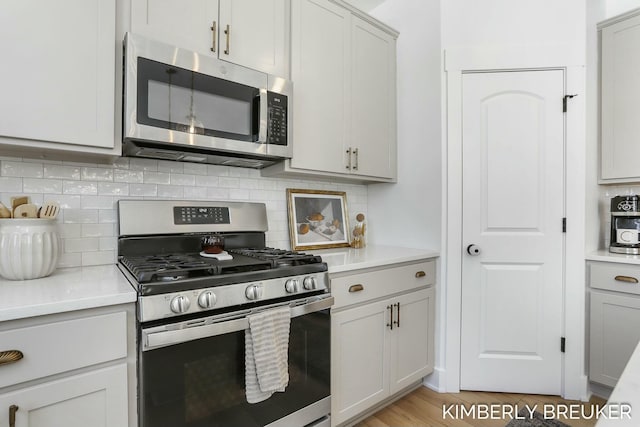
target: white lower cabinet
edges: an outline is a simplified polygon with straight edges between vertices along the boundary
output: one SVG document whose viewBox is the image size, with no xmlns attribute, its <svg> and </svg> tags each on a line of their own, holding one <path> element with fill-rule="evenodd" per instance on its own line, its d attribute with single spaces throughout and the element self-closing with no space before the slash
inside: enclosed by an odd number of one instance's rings
<svg viewBox="0 0 640 427">
<path fill-rule="evenodd" d="M 5 414 L 11 414 L 12 408 L 15 416 L 15 425 L 6 424 L 10 419 L 0 420 L 0 426 L 19 427 L 104 427 L 128 426 L 127 401 L 127 367 L 125 362 L 114 366 L 25 388 L 15 392 L 0 395 L 0 406 Z"/>
<path fill-rule="evenodd" d="M 135 397 L 130 395 L 129 387 L 135 380 L 134 358 L 133 305 L 127 306 L 96 309 L 4 322 L 0 324 L 0 427 L 135 427 L 135 413 L 131 414 Z"/>
<path fill-rule="evenodd" d="M 377 404 L 414 384 L 433 371 L 434 347 L 434 262 L 430 261 L 401 267 L 396 267 L 360 274 L 356 274 L 332 280 L 332 292 L 336 298 L 336 304 L 332 310 L 332 373 L 331 378 L 332 400 L 332 425 L 340 425 L 362 415 Z"/>
<path fill-rule="evenodd" d="M 590 291 L 589 350 L 589 380 L 611 387 L 615 386 L 634 350 L 640 341 L 640 267 L 635 265 L 601 262 L 590 262 L 588 266 Z"/>
</svg>

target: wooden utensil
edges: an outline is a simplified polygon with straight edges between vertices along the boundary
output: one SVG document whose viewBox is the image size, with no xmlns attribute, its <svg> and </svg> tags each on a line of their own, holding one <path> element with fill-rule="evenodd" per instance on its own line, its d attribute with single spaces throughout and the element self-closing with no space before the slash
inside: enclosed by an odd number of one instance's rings
<svg viewBox="0 0 640 427">
<path fill-rule="evenodd" d="M 11 197 L 10 202 L 11 202 L 11 206 L 15 213 L 15 209 L 19 206 L 25 204 L 29 204 L 31 199 L 27 196 L 18 196 L 16 197 Z"/>
<path fill-rule="evenodd" d="M 44 218 L 55 219 L 58 214 L 60 209 L 58 203 L 52 201 L 48 201 L 43 204 L 39 211 L 39 217 Z"/>
<path fill-rule="evenodd" d="M 4 204 L 0 203 L 0 218 L 11 218 L 11 212 Z"/>
<path fill-rule="evenodd" d="M 13 214 L 13 218 L 38 218 L 38 209 L 36 205 L 32 204 L 21 204 L 14 209 Z"/>
</svg>

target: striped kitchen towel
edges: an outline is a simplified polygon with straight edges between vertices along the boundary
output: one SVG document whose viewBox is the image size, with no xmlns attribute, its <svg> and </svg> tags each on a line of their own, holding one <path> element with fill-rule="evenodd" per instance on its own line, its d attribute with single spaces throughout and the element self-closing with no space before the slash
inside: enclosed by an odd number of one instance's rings
<svg viewBox="0 0 640 427">
<path fill-rule="evenodd" d="M 288 365 L 288 354 L 290 323 L 290 307 L 286 306 L 248 315 L 249 327 L 245 331 L 245 375 L 246 397 L 248 403 L 256 403 L 266 400 L 275 392 L 283 392 L 288 384 L 289 380 Z"/>
</svg>

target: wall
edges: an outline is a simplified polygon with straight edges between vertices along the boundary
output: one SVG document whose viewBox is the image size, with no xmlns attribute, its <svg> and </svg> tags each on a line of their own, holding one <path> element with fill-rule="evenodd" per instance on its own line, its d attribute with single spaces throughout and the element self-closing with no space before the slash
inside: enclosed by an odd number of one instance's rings
<svg viewBox="0 0 640 427">
<path fill-rule="evenodd" d="M 126 198 L 144 199 L 225 200 L 263 202 L 267 207 L 269 227 L 266 237 L 268 246 L 290 249 L 286 194 L 286 188 L 301 188 L 343 191 L 347 193 L 348 211 L 351 215 L 350 222 L 355 223 L 355 215 L 360 212 L 367 214 L 367 187 L 363 185 L 354 185 L 323 182 L 262 178 L 258 170 L 218 166 L 132 158 L 120 158 L 112 165 L 35 160 L 10 157 L 0 157 L 0 202 L 10 207 L 10 197 L 20 195 L 29 195 L 33 203 L 38 205 L 50 200 L 57 201 L 62 207 L 58 220 L 63 244 L 63 254 L 60 261 L 60 267 L 71 267 L 114 263 L 116 259 L 117 244 L 117 200 Z"/>
<path fill-rule="evenodd" d="M 375 243 L 439 250 L 441 246 L 441 193 L 442 189 L 441 172 L 441 99 L 440 84 L 441 74 L 440 33 L 440 2 L 436 0 L 388 0 L 370 13 L 400 32 L 397 44 L 398 156 L 398 184 L 377 184 L 369 186 L 369 240 Z"/>
</svg>

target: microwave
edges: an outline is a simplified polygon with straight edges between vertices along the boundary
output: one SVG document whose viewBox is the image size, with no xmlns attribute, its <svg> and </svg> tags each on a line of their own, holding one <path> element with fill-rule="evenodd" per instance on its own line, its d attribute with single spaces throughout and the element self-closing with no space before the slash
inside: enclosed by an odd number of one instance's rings
<svg viewBox="0 0 640 427">
<path fill-rule="evenodd" d="M 151 40 L 128 32 L 124 40 L 123 155 L 128 156 L 255 168 L 260 169 L 292 156 L 291 121 L 292 83 L 285 79 L 217 59 L 210 56 Z"/>
</svg>

